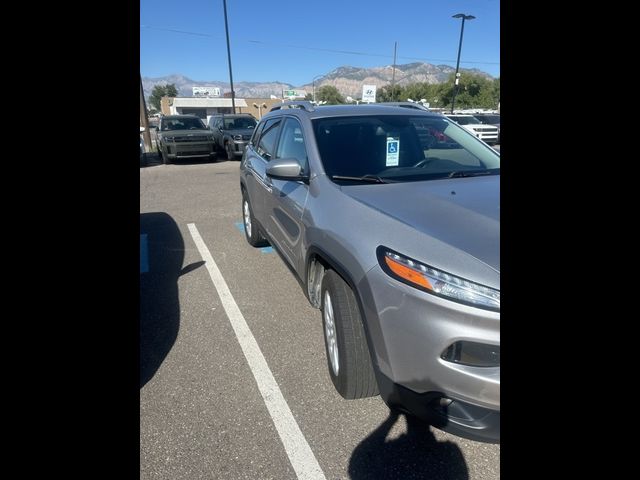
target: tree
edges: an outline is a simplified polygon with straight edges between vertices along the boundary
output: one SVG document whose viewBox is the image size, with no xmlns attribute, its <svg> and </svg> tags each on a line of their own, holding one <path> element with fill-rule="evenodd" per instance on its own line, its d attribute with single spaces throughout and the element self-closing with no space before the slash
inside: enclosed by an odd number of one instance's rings
<svg viewBox="0 0 640 480">
<path fill-rule="evenodd" d="M 157 85 L 153 87 L 152 92 L 149 98 L 149 104 L 153 107 L 158 111 L 161 111 L 161 98 L 165 96 L 172 97 L 176 97 L 178 94 L 175 84 L 169 84 L 167 85 Z"/>
<path fill-rule="evenodd" d="M 394 85 L 393 90 L 391 85 L 386 85 L 376 90 L 376 101 L 379 102 L 402 101 L 406 100 L 405 90 L 402 86 L 398 85 Z"/>
<path fill-rule="evenodd" d="M 345 104 L 345 99 L 339 92 L 336 87 L 329 85 L 325 85 L 316 90 L 316 101 L 325 101 L 329 104 Z"/>
<path fill-rule="evenodd" d="M 500 96 L 500 79 L 489 80 L 484 76 L 465 72 L 461 72 L 455 104 L 456 109 L 481 108 L 496 109 Z M 446 106 L 451 105 L 455 86 L 454 83 L 454 74 L 452 74 L 445 83 L 439 85 L 440 89 L 440 106 Z"/>
</svg>

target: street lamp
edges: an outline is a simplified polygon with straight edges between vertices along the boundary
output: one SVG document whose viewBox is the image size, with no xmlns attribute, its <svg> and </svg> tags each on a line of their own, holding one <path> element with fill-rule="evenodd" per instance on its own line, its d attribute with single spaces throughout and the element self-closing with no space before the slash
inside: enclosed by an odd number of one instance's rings
<svg viewBox="0 0 640 480">
<path fill-rule="evenodd" d="M 226 37 L 228 60 L 229 72 L 231 93 L 232 107 L 233 114 L 237 113 L 236 112 L 235 105 L 235 93 L 233 83 L 232 69 L 230 48 L 229 35 L 228 25 L 227 18 L 227 13 L 226 0 L 223 0 L 224 14 L 225 25 Z"/>
<path fill-rule="evenodd" d="M 267 106 L 266 103 L 258 104 L 254 102 L 253 105 L 256 109 L 257 107 L 259 111 L 259 116 L 260 120 L 262 116 L 261 112 L 262 108 L 265 108 L 266 110 Z"/>
<path fill-rule="evenodd" d="M 313 100 L 314 104 L 316 102 L 315 89 L 315 79 L 322 77 L 324 75 L 318 75 L 314 77 L 313 77 L 312 81 L 313 87 Z"/>
<path fill-rule="evenodd" d="M 464 28 L 465 20 L 471 20 L 477 17 L 460 13 L 459 14 L 453 15 L 452 18 L 462 18 L 461 28 L 461 32 L 460 36 L 459 45 L 456 68 L 454 90 L 453 97 L 451 109 L 451 113 L 453 114 L 455 104 L 455 100 L 458 88 L 459 82 L 459 72 L 458 74 L 459 67 L 461 50 Z"/>
</svg>

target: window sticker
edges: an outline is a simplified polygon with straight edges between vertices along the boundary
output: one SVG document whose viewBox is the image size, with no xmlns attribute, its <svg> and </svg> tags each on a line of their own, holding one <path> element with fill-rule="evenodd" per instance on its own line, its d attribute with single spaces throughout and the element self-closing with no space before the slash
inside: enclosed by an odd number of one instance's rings
<svg viewBox="0 0 640 480">
<path fill-rule="evenodd" d="M 387 137 L 386 163 L 386 166 L 399 166 L 399 146 L 400 140 L 396 137 Z"/>
</svg>

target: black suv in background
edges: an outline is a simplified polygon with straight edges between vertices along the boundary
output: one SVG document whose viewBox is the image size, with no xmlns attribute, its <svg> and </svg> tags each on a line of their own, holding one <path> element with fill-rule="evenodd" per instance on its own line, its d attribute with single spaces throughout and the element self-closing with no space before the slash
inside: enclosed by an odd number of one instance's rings
<svg viewBox="0 0 640 480">
<path fill-rule="evenodd" d="M 221 114 L 209 116 L 208 126 L 213 135 L 216 148 L 220 151 L 222 150 L 226 152 L 227 159 L 232 160 L 237 157 L 241 157 L 251 136 L 252 135 L 257 123 L 256 119 L 251 114 Z"/>
<path fill-rule="evenodd" d="M 177 159 L 206 157 L 212 160 L 216 158 L 216 153 L 213 136 L 203 123 L 201 119 L 194 115 L 170 115 L 160 117 L 158 127 L 155 127 L 157 148 L 164 164 L 170 163 L 172 161 Z"/>
</svg>

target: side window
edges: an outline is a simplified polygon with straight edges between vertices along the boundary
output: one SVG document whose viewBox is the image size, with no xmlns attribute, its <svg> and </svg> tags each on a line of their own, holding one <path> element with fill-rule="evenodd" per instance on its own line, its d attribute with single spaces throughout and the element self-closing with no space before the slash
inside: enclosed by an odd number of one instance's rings
<svg viewBox="0 0 640 480">
<path fill-rule="evenodd" d="M 249 142 L 250 145 L 253 146 L 257 145 L 258 140 L 260 136 L 260 132 L 261 132 L 264 126 L 265 122 L 260 122 L 254 130 Z"/>
<path fill-rule="evenodd" d="M 258 142 L 257 152 L 266 160 L 269 161 L 273 155 L 280 128 L 279 128 L 282 122 L 282 118 L 274 118 L 266 121 L 262 133 Z"/>
<path fill-rule="evenodd" d="M 307 154 L 301 126 L 298 120 L 293 118 L 287 118 L 284 123 L 280 140 L 277 147 L 276 158 L 295 158 L 303 168 L 303 172 L 307 172 L 308 168 Z"/>
</svg>

